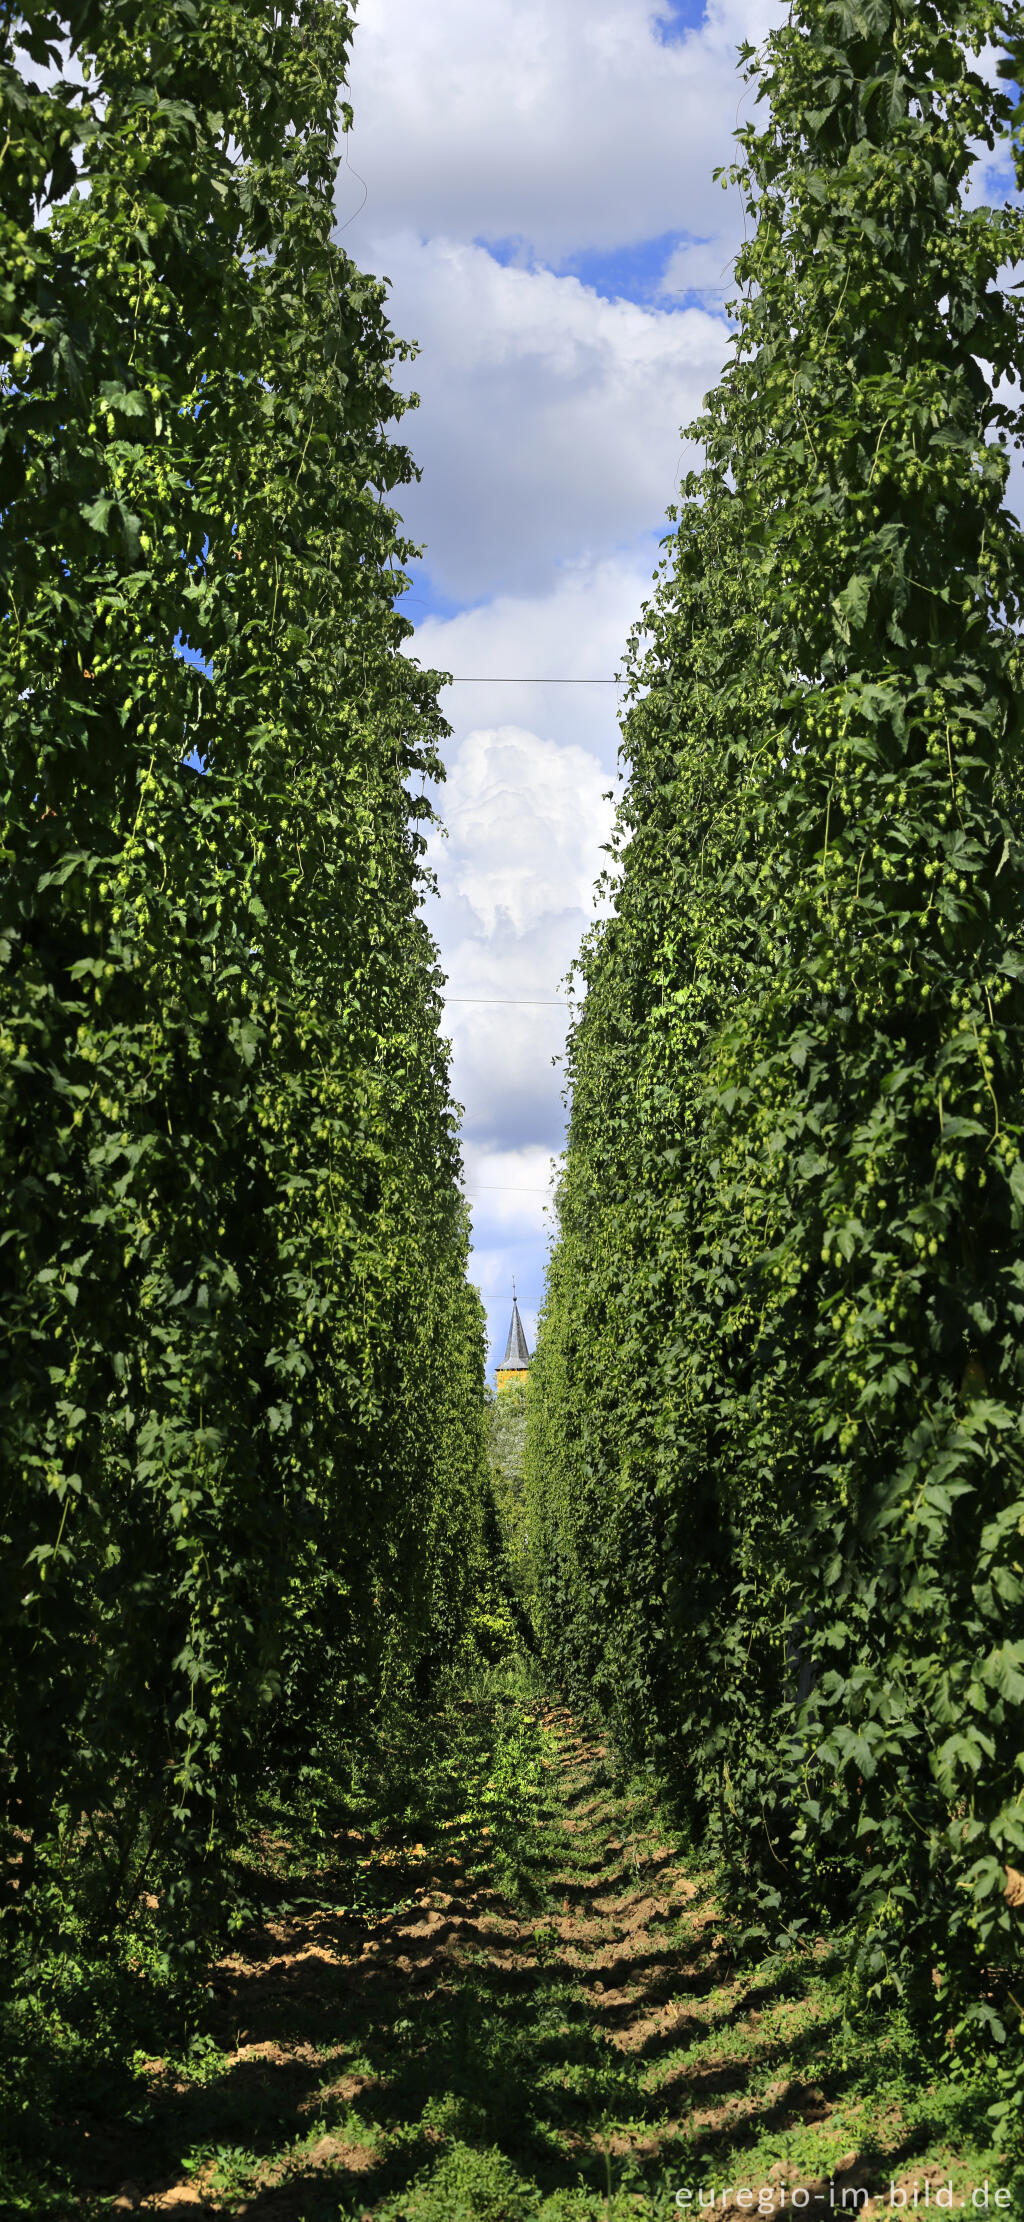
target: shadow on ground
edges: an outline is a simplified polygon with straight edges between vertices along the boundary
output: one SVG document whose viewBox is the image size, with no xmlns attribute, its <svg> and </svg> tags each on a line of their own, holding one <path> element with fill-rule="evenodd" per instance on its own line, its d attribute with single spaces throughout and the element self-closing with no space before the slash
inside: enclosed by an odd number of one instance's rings
<svg viewBox="0 0 1024 2222">
<path fill-rule="evenodd" d="M 706 1888 L 638 1806 L 614 1794 L 603 1747 L 582 1738 L 564 1710 L 535 1710 L 532 1791 L 520 1813 L 515 1887 L 484 1826 L 458 1856 L 416 1837 L 340 1840 L 338 1864 L 265 1881 L 265 1916 L 212 1971 L 204 2050 L 194 2074 L 161 2057 L 137 2058 L 131 2072 L 79 2087 L 74 2112 L 59 2123 L 56 2159 L 73 2191 L 67 2214 L 209 2212 L 273 2222 L 332 2222 L 362 2216 L 391 2222 L 612 2222 L 621 2215 L 674 2213 L 677 2186 L 734 2188 L 716 2210 L 731 2211 L 740 2185 L 781 2206 L 796 2183 L 840 2201 L 844 2186 L 859 2189 L 857 2212 L 887 2212 L 889 2180 L 936 2184 L 965 2167 L 892 2103 L 870 2110 L 836 2057 L 834 1965 L 825 1949 L 803 1965 L 739 1972 L 721 1955 L 722 1923 Z M 359 1916 L 339 1909 L 355 1861 L 379 1892 Z"/>
</svg>

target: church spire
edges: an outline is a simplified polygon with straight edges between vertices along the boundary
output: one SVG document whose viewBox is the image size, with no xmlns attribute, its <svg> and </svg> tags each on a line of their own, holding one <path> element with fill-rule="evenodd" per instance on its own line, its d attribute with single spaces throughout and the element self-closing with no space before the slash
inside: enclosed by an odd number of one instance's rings
<svg viewBox="0 0 1024 2222">
<path fill-rule="evenodd" d="M 513 1282 L 513 1297 L 511 1318 L 504 1356 L 497 1369 L 496 1376 L 497 1387 L 502 1389 L 510 1380 L 526 1378 L 530 1363 L 530 1354 L 520 1316 Z"/>
</svg>

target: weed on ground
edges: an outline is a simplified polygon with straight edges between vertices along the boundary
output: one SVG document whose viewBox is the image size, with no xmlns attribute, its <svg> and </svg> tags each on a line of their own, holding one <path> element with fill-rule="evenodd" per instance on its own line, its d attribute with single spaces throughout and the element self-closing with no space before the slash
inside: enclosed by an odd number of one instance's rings
<svg viewBox="0 0 1024 2222">
<path fill-rule="evenodd" d="M 601 1738 L 519 1683 L 498 1681 L 490 1691 L 384 1743 L 341 1798 L 314 1775 L 287 1812 L 269 1798 L 238 1867 L 239 1934 L 202 1966 L 182 1968 L 143 1914 L 95 1961 L 54 1952 L 8 1996 L 3 2025 L 6 2118 L 2 2213 L 44 2222 L 182 2211 L 282 2222 L 609 2222 L 711 2210 L 881 2213 L 968 2204 L 987 2182 L 990 2210 L 1024 2214 L 1024 2200 L 1005 2153 L 992 2149 L 981 2081 L 936 2075 L 899 2018 L 850 2022 L 842 1939 L 756 1965 L 742 1963 L 707 1876 L 664 1821 L 652 1783 L 622 1783 Z"/>
</svg>

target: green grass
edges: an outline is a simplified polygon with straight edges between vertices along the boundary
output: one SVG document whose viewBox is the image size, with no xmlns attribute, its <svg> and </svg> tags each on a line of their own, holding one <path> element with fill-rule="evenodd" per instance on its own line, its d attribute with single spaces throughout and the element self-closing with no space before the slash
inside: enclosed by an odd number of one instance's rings
<svg viewBox="0 0 1024 2222">
<path fill-rule="evenodd" d="M 0 2213 L 37 2222 L 96 2217 L 190 2189 L 205 2212 L 283 2222 L 604 2222 L 677 2214 L 676 2190 L 778 2184 L 815 2188 L 854 2183 L 881 2195 L 892 2177 L 922 2191 L 928 2169 L 956 2187 L 1012 2185 L 1010 2213 L 1024 2214 L 1024 2195 L 1005 2151 L 993 2149 L 988 2082 L 929 2062 L 900 2017 L 851 2018 L 843 1939 L 820 1940 L 812 1952 L 744 1962 L 733 1927 L 716 1910 L 712 1880 L 683 1851 L 649 1782 L 619 1781 L 613 1759 L 511 1671 L 435 1719 L 393 1723 L 370 1761 L 309 1770 L 289 1801 L 265 1798 L 236 1864 L 236 1907 L 249 1910 L 241 1931 L 192 1967 L 169 1952 L 155 1906 L 90 1957 L 68 1907 L 62 1943 L 16 1971 L 0 2024 L 5 2111 Z"/>
</svg>

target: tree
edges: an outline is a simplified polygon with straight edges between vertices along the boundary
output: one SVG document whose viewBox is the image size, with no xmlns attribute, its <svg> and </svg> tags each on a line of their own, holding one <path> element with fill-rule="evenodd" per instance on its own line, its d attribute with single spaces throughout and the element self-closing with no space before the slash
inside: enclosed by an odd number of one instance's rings
<svg viewBox="0 0 1024 2222">
<path fill-rule="evenodd" d="M 1015 1714 L 1024 1686 L 1020 1615 L 1022 1216 L 1024 1210 L 1020 649 L 1024 540 L 1004 497 L 1022 333 L 1020 302 L 999 274 L 1024 256 L 1021 212 L 973 206 L 967 193 L 978 151 L 1008 132 L 1013 110 L 977 58 L 1010 23 L 998 7 L 806 0 L 745 64 L 764 98 L 734 173 L 748 208 L 733 359 L 695 429 L 706 460 L 688 480 L 654 599 L 634 640 L 616 913 L 583 954 L 587 1001 L 571 1042 L 572 1119 L 537 1380 L 531 1487 L 550 1504 L 548 1623 L 589 1648 L 591 1676 L 632 1740 L 670 1759 L 695 1820 L 788 1923 L 857 1911 L 869 1984 L 954 1975 L 982 2019 L 977 1962 L 1008 1947 L 1002 1881 L 1022 1842 Z"/>
<path fill-rule="evenodd" d="M 211 13 L 183 0 L 85 0 L 59 16 L 29 1 L 8 13 L 3 61 L 4 441 L 0 471 L 4 581 L 0 1022 L 5 1062 L 0 1130 L 9 1216 L 4 1242 L 3 1700 L 11 1814 L 28 1843 L 87 1811 L 116 1888 L 155 1839 L 206 1845 L 227 1822 L 255 1741 L 300 1744 L 328 1688 L 360 1710 L 398 1653 L 414 1659 L 461 1610 L 458 1553 L 439 1545 L 479 1490 L 483 1342 L 479 1303 L 465 1288 L 467 1232 L 435 954 L 420 917 L 425 776 L 440 777 L 438 680 L 400 653 L 411 628 L 394 607 L 406 546 L 388 495 L 414 472 L 392 429 L 402 413 L 382 285 L 361 275 L 332 239 L 336 135 L 351 19 L 337 0 L 226 0 Z"/>
</svg>

